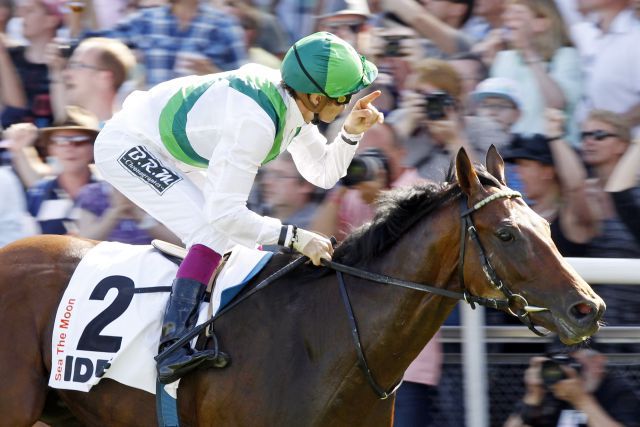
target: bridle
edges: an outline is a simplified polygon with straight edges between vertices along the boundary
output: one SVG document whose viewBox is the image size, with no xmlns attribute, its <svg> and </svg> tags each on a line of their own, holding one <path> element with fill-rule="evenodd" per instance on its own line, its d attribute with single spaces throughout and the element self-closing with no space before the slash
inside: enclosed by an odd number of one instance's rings
<svg viewBox="0 0 640 427">
<path fill-rule="evenodd" d="M 458 264 L 458 275 L 462 292 L 451 291 L 424 284 L 408 281 L 326 260 L 322 260 L 323 265 L 336 271 L 338 281 L 343 302 L 348 315 L 352 337 L 358 358 L 358 362 L 372 388 L 380 399 L 386 399 L 393 395 L 401 384 L 401 380 L 386 390 L 377 383 L 367 363 L 362 346 L 356 318 L 354 314 L 344 278 L 345 274 L 378 283 L 402 287 L 465 301 L 474 309 L 476 304 L 496 309 L 504 309 L 515 316 L 533 332 L 540 336 L 547 335 L 537 330 L 530 317 L 530 313 L 548 311 L 548 308 L 530 306 L 522 295 L 512 292 L 499 277 L 489 260 L 481 243 L 473 221 L 472 214 L 493 201 L 505 198 L 509 199 L 522 197 L 519 192 L 510 189 L 494 193 L 468 208 L 467 198 L 463 196 L 460 203 L 461 215 L 460 257 Z M 270 275 L 248 292 L 232 302 L 210 319 L 194 328 L 154 358 L 158 362 L 164 359 L 173 352 L 207 329 L 207 336 L 212 337 L 217 351 L 217 341 L 213 327 L 214 321 L 249 297 L 309 260 L 307 257 L 301 256 Z M 504 295 L 504 299 L 489 298 L 473 295 L 465 287 L 464 274 L 467 240 L 474 242 L 479 253 L 483 271 L 489 284 Z"/>
<path fill-rule="evenodd" d="M 461 219 L 460 252 L 458 266 L 458 276 L 463 292 L 457 292 L 418 283 L 407 281 L 376 273 L 370 272 L 330 261 L 323 260 L 324 265 L 335 270 L 338 280 L 341 294 L 349 319 L 352 337 L 357 354 L 359 364 L 371 386 L 380 399 L 386 399 L 393 395 L 401 384 L 402 379 L 387 390 L 383 389 L 374 378 L 368 365 L 363 351 L 357 324 L 345 283 L 343 273 L 378 283 L 394 285 L 466 301 L 475 310 L 476 304 L 497 309 L 504 309 L 515 316 L 533 332 L 541 337 L 547 334 L 537 330 L 530 317 L 530 313 L 547 311 L 547 308 L 530 306 L 525 298 L 520 294 L 512 292 L 499 277 L 489 260 L 481 243 L 473 221 L 472 214 L 491 202 L 498 199 L 523 197 L 519 192 L 511 190 L 504 190 L 490 195 L 468 209 L 467 197 L 462 197 L 460 204 L 461 208 Z M 486 279 L 493 288 L 498 290 L 504 295 L 505 299 L 488 298 L 472 295 L 465 286 L 464 273 L 464 267 L 467 243 L 469 239 L 476 245 Z"/>
</svg>

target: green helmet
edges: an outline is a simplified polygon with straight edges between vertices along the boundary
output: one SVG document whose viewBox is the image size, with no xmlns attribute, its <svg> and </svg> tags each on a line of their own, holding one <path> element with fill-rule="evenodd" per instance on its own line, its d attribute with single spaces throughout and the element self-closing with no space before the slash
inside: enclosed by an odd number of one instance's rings
<svg viewBox="0 0 640 427">
<path fill-rule="evenodd" d="M 338 98 L 355 93 L 369 86 L 377 76 L 378 72 L 376 66 L 357 53 L 352 46 L 340 38 L 328 32 L 319 32 L 303 38 L 296 42 L 289 50 L 283 60 L 281 67 L 282 79 L 288 86 L 301 93 L 320 93 L 330 98 Z"/>
</svg>

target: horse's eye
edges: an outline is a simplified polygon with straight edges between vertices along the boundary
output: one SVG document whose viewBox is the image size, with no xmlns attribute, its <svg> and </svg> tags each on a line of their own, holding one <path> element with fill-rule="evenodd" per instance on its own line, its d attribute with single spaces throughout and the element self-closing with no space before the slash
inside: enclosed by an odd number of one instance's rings
<svg viewBox="0 0 640 427">
<path fill-rule="evenodd" d="M 501 240 L 505 242 L 509 242 L 514 241 L 515 237 L 511 231 L 507 229 L 501 229 L 496 232 L 496 236 Z"/>
</svg>

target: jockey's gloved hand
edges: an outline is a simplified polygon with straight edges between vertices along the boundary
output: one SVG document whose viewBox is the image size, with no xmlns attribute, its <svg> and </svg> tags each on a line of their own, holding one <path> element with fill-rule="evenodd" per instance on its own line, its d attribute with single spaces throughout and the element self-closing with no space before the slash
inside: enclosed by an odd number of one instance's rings
<svg viewBox="0 0 640 427">
<path fill-rule="evenodd" d="M 292 241 L 292 247 L 299 252 L 306 256 L 317 266 L 321 265 L 321 259 L 331 260 L 333 253 L 333 246 L 330 240 L 319 234 L 299 228 L 298 227 Z"/>
</svg>

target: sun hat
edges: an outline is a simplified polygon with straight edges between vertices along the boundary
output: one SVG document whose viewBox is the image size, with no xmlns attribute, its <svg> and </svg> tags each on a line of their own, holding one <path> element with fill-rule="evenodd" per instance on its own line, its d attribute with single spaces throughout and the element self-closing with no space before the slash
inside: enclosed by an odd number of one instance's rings
<svg viewBox="0 0 640 427">
<path fill-rule="evenodd" d="M 76 130 L 85 132 L 96 138 L 100 130 L 99 121 L 97 117 L 92 113 L 80 107 L 74 106 L 66 106 L 66 116 L 64 120 L 54 123 L 52 127 L 47 127 L 39 129 L 40 135 L 40 144 L 46 146 L 49 144 L 52 133 L 57 131 L 66 130 Z"/>
<path fill-rule="evenodd" d="M 512 102 L 517 108 L 521 108 L 522 104 L 520 92 L 515 81 L 507 78 L 499 77 L 495 77 L 486 79 L 479 83 L 475 90 L 471 94 L 471 98 L 474 103 L 479 103 L 487 97 L 497 97 L 506 99 Z"/>
</svg>

